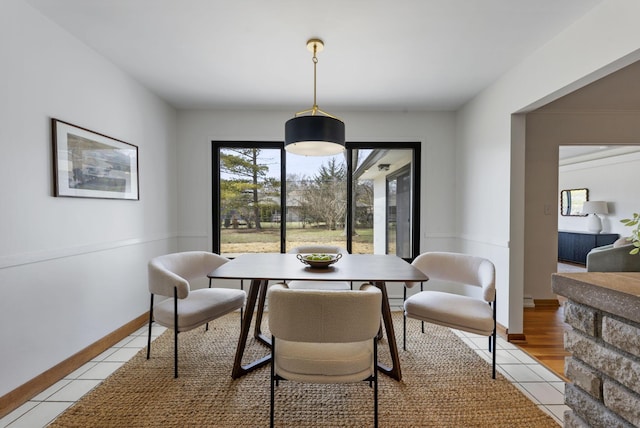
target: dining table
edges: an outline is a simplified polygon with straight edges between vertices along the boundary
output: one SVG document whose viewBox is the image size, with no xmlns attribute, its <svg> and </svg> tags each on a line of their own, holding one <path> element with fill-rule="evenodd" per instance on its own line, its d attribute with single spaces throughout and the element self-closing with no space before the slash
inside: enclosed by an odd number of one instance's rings
<svg viewBox="0 0 640 428">
<path fill-rule="evenodd" d="M 334 281 L 349 282 L 359 287 L 361 283 L 371 283 L 382 291 L 382 319 L 390 353 L 391 367 L 378 363 L 378 370 L 396 380 L 400 381 L 402 377 L 400 362 L 386 286 L 386 282 L 418 282 L 427 281 L 428 277 L 421 271 L 403 259 L 394 255 L 364 254 L 345 254 L 335 263 L 325 267 L 312 267 L 305 264 L 294 254 L 274 253 L 247 253 L 238 256 L 209 273 L 209 279 L 222 279 L 251 280 L 241 325 L 241 331 L 236 350 L 232 372 L 232 378 L 236 379 L 252 371 L 269 363 L 271 358 L 270 354 L 244 365 L 243 358 L 255 311 L 254 338 L 263 344 L 271 348 L 271 339 L 262 332 L 262 322 L 265 306 L 268 285 L 270 281 L 281 282 L 294 281 Z"/>
</svg>

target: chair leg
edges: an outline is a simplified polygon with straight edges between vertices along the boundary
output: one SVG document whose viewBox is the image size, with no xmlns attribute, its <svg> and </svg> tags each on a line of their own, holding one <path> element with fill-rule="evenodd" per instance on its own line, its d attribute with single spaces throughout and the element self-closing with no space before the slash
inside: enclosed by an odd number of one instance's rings
<svg viewBox="0 0 640 428">
<path fill-rule="evenodd" d="M 403 314 L 403 348 L 406 352 L 406 317 L 407 319 L 406 314 L 404 308 L 404 303 L 406 300 L 407 291 L 406 287 L 407 286 L 403 287 L 403 310 L 402 308 Z"/>
<path fill-rule="evenodd" d="M 150 358 L 151 338 L 152 329 L 153 315 L 153 308 L 154 296 L 155 295 L 151 294 L 150 303 L 149 318 L 148 333 L 147 350 L 147 354 L 146 358 L 148 359 Z"/>
<path fill-rule="evenodd" d="M 406 345 L 406 314 L 403 313 L 403 350 L 405 351 L 407 350 Z"/>
<path fill-rule="evenodd" d="M 174 378 L 178 378 L 178 333 L 177 329 L 174 329 Z"/>
<path fill-rule="evenodd" d="M 272 335 L 272 356 L 271 360 L 270 379 L 270 427 L 273 428 L 274 426 L 274 406 L 275 396 L 274 389 L 275 387 L 274 382 L 275 378 L 274 359 L 273 355 L 275 354 L 275 344 L 276 340 Z"/>
<path fill-rule="evenodd" d="M 179 331 L 178 324 L 178 305 L 177 292 L 177 288 L 174 287 L 174 378 L 178 378 L 178 329 Z"/>
<path fill-rule="evenodd" d="M 496 299 L 494 299 L 492 306 L 493 312 L 494 328 L 492 338 L 490 336 L 490 346 L 492 349 L 492 379 L 496 379 L 496 363 L 497 341 L 497 329 L 496 312 L 497 314 L 496 305 Z"/>
<path fill-rule="evenodd" d="M 205 331 L 208 331 L 209 329 L 209 323 L 207 322 L 205 326 Z M 208 288 L 211 288 L 212 282 L 212 278 L 209 278 L 209 283 Z"/>
<path fill-rule="evenodd" d="M 240 310 L 240 327 L 242 330 L 243 314 L 243 307 L 241 307 Z M 244 289 L 244 280 L 241 280 L 241 284 L 240 284 L 242 292 Z"/>
<path fill-rule="evenodd" d="M 424 335 L 425 332 L 425 322 L 423 321 L 421 321 L 421 330 Z M 424 291 L 424 284 L 422 281 L 420 284 L 420 288 L 421 292 Z"/>
<path fill-rule="evenodd" d="M 377 343 L 376 339 L 373 340 L 374 352 L 374 428 L 378 428 L 378 374 L 377 351 Z"/>
<path fill-rule="evenodd" d="M 494 328 L 492 344 L 492 349 L 492 379 L 496 379 L 496 354 L 497 350 L 496 337 L 496 329 Z"/>
</svg>

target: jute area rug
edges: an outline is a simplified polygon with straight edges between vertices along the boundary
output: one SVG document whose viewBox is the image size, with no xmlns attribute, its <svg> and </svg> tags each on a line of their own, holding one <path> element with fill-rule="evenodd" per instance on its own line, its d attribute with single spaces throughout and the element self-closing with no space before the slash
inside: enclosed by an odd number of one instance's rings
<svg viewBox="0 0 640 428">
<path fill-rule="evenodd" d="M 147 361 L 144 349 L 52 423 L 52 427 L 261 427 L 269 425 L 269 365 L 234 381 L 230 376 L 239 332 L 239 313 L 233 313 L 213 322 L 209 331 L 199 328 L 179 335 L 180 353 L 179 378 L 173 379 L 173 332 L 167 331 L 152 343 L 151 359 Z M 555 421 L 540 410 L 502 376 L 491 380 L 491 367 L 448 329 L 428 324 L 423 335 L 416 320 L 408 320 L 408 351 L 400 350 L 403 380 L 398 382 L 384 375 L 379 375 L 379 419 L 381 427 L 558 427 Z M 322 385 L 281 382 L 276 391 L 276 427 L 367 427 L 373 425 L 373 391 L 366 382 L 346 385 Z M 269 349 L 252 339 L 245 353 L 245 363 L 267 354 Z M 402 316 L 394 312 L 394 324 L 400 348 L 402 346 Z M 385 338 L 379 345 L 379 355 L 382 362 L 389 361 L 388 345 Z"/>
</svg>

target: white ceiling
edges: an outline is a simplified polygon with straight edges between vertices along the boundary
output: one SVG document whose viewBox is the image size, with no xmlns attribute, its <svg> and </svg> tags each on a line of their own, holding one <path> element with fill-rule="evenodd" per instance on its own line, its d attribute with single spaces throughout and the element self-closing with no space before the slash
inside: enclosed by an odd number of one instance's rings
<svg viewBox="0 0 640 428">
<path fill-rule="evenodd" d="M 310 108 L 313 98 L 313 65 L 305 44 L 308 38 L 319 37 L 325 41 L 325 50 L 318 55 L 318 105 L 325 110 L 456 110 L 512 67 L 568 27 L 602 0 L 328 0 L 317 2 L 286 0 L 25 0 L 30 4 L 177 108 L 282 108 L 296 111 Z"/>
<path fill-rule="evenodd" d="M 602 145 L 598 146 L 592 145 L 587 146 L 575 145 L 559 146 L 559 161 L 560 165 L 567 165 L 577 163 L 586 162 L 611 157 L 622 156 L 635 153 L 640 152 L 640 146 L 636 145 L 626 145 L 622 146 L 610 145 Z"/>
</svg>

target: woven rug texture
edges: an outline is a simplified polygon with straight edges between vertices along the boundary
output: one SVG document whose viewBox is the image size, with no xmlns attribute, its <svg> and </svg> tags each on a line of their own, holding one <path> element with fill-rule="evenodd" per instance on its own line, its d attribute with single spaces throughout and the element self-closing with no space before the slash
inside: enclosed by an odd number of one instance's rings
<svg viewBox="0 0 640 428">
<path fill-rule="evenodd" d="M 262 427 L 269 426 L 269 365 L 236 380 L 230 378 L 240 328 L 240 319 L 237 311 L 212 322 L 208 332 L 202 327 L 179 335 L 179 379 L 173 378 L 173 331 L 166 331 L 152 343 L 151 359 L 147 361 L 145 348 L 123 366 L 54 421 L 50 427 Z M 470 349 L 450 330 L 436 325 L 425 324 L 425 334 L 421 333 L 420 322 L 408 319 L 408 351 L 402 350 L 402 314 L 398 312 L 393 314 L 400 355 L 403 378 L 400 382 L 379 374 L 379 427 L 557 427 L 556 422 L 539 409 L 499 373 L 496 380 L 491 379 L 491 366 Z M 343 385 L 320 385 L 281 381 L 276 390 L 275 421 L 277 427 L 368 427 L 373 425 L 373 390 L 366 382 Z M 269 353 L 268 348 L 253 339 L 253 326 L 244 357 L 245 364 Z M 379 360 L 384 363 L 390 360 L 386 336 L 379 344 Z M 263 331 L 268 333 L 266 319 L 263 323 Z"/>
</svg>

